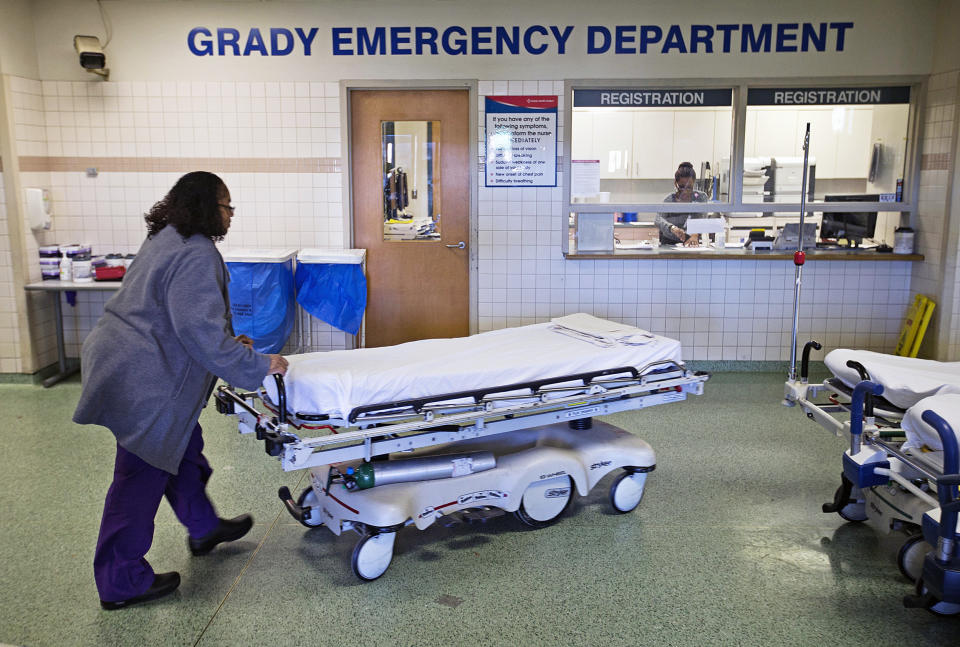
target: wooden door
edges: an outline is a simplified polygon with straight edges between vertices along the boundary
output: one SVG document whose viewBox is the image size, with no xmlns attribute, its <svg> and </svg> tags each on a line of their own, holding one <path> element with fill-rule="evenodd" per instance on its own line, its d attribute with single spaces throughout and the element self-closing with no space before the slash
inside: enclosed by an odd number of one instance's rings
<svg viewBox="0 0 960 647">
<path fill-rule="evenodd" d="M 465 90 L 354 90 L 349 93 L 354 246 L 367 249 L 368 297 L 366 315 L 366 347 L 391 345 L 419 339 L 469 335 L 469 214 L 470 210 L 469 137 L 469 92 Z M 385 159 L 384 132 L 397 122 L 430 122 L 434 145 L 430 164 L 432 171 L 432 204 L 435 208 L 436 228 L 432 238 L 385 240 Z M 422 170 L 410 176 L 412 182 L 423 174 Z"/>
</svg>

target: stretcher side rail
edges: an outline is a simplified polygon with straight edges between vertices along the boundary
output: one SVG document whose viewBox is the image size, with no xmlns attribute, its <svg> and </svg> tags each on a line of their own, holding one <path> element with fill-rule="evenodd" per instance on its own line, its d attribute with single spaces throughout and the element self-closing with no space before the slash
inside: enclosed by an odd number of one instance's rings
<svg viewBox="0 0 960 647">
<path fill-rule="evenodd" d="M 709 374 L 689 371 L 674 361 L 654 362 L 642 369 L 616 369 L 615 375 L 630 372 L 630 378 L 613 378 L 607 381 L 592 379 L 568 394 L 557 395 L 557 388 L 549 387 L 552 397 L 523 396 L 525 400 L 495 407 L 491 403 L 506 401 L 503 396 L 489 395 L 493 390 L 474 407 L 465 410 L 461 407 L 450 411 L 431 409 L 422 404 L 420 414 L 399 413 L 396 420 L 377 420 L 377 424 L 365 425 L 371 419 L 361 420 L 354 426 L 343 421 L 345 430 L 329 435 L 302 439 L 292 429 L 282 408 L 272 417 L 259 411 L 248 400 L 260 399 L 267 405 L 266 395 L 262 390 L 252 393 L 240 393 L 228 385 L 218 387 L 216 395 L 218 411 L 237 416 L 241 433 L 254 432 L 258 439 L 264 440 L 267 453 L 279 457 L 286 471 L 375 456 L 500 433 L 558 421 L 570 421 L 686 399 L 687 393 L 701 394 Z M 573 381 L 574 376 L 546 380 L 547 385 Z M 278 391 L 283 387 L 282 379 L 277 379 Z M 397 403 L 379 405 L 387 409 Z M 658 372 L 663 367 L 673 370 Z"/>
<path fill-rule="evenodd" d="M 599 377 L 629 373 L 633 379 L 640 376 L 636 368 L 628 366 L 559 377 L 512 384 L 489 388 L 463 391 L 385 403 L 366 405 L 354 408 L 347 416 L 348 423 L 354 423 L 363 418 L 381 411 L 399 409 L 409 409 L 419 414 L 427 404 L 455 400 L 470 399 L 477 403 L 491 399 L 487 396 L 514 391 L 527 390 L 537 392 L 549 386 L 579 380 L 585 387 Z M 500 396 L 497 400 L 518 397 L 530 397 L 528 396 Z"/>
</svg>

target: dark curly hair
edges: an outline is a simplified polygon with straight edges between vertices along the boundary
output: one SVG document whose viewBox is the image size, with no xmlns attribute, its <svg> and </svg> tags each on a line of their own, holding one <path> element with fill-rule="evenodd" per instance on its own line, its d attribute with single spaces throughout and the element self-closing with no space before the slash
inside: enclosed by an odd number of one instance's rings
<svg viewBox="0 0 960 647">
<path fill-rule="evenodd" d="M 675 173 L 675 181 L 678 182 L 683 178 L 692 178 L 696 181 L 696 173 L 691 162 L 682 162 Z"/>
<path fill-rule="evenodd" d="M 182 176 L 163 199 L 156 203 L 144 217 L 148 227 L 148 237 L 152 237 L 168 225 L 172 225 L 182 237 L 187 238 L 198 233 L 216 242 L 222 240 L 226 232 L 218 205 L 226 191 L 226 185 L 217 175 L 204 171 L 195 171 Z"/>
</svg>

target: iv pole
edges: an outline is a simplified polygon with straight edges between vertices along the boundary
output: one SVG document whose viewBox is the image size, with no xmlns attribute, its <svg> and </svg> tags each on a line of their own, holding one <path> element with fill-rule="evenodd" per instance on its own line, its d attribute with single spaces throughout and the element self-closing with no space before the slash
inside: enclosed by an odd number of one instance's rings
<svg viewBox="0 0 960 647">
<path fill-rule="evenodd" d="M 805 261 L 805 254 L 803 250 L 804 235 L 803 235 L 808 174 L 808 166 L 810 131 L 810 123 L 807 122 L 803 145 L 804 154 L 801 190 L 801 205 L 798 244 L 798 250 L 794 253 L 795 277 L 794 312 L 789 377 L 790 382 L 796 381 L 797 373 L 796 367 L 797 341 L 799 322 L 800 295 L 802 280 L 802 267 Z"/>
</svg>

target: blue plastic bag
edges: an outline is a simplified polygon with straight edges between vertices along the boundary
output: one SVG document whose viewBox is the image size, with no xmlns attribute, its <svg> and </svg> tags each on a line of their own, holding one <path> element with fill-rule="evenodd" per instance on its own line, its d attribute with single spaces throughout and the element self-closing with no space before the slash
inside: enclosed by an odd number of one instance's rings
<svg viewBox="0 0 960 647">
<path fill-rule="evenodd" d="M 227 262 L 230 275 L 229 292 L 233 326 L 235 334 L 244 334 L 254 340 L 254 350 L 263 353 L 277 353 L 282 349 L 293 328 L 295 315 L 293 278 L 291 261 L 279 263 Z"/>
<path fill-rule="evenodd" d="M 361 264 L 313 263 L 302 263 L 298 261 L 295 277 L 298 303 L 313 316 L 339 329 L 354 335 L 359 331 L 365 309 L 367 294 L 366 278 Z"/>
</svg>

